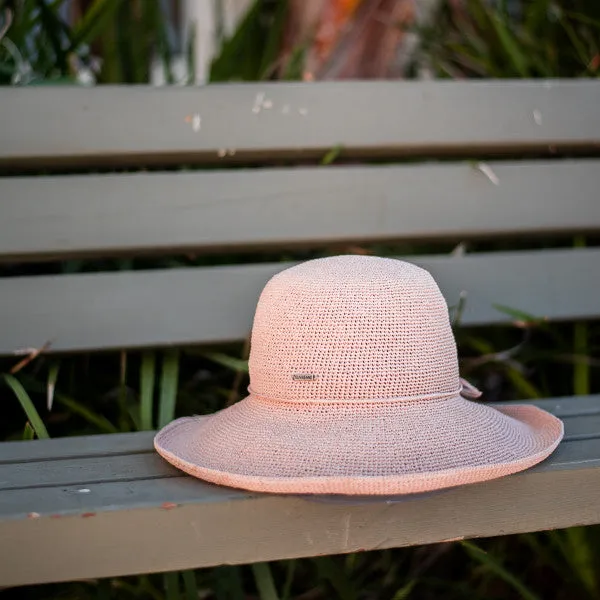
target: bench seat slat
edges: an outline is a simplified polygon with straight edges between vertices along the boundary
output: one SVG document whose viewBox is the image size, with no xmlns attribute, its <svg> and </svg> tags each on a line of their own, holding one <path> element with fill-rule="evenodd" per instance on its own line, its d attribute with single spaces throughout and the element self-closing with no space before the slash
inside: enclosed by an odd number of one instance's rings
<svg viewBox="0 0 600 600">
<path fill-rule="evenodd" d="M 218 171 L 214 172 L 27 177 L 1 179 L 0 261 L 39 260 L 76 256 L 240 249 L 346 242 L 398 240 L 459 239 L 497 235 L 572 233 L 600 229 L 600 204 L 596 195 L 600 185 L 600 159 L 488 163 L 500 183 L 496 186 L 473 163 L 371 167 L 343 167 Z"/>
<path fill-rule="evenodd" d="M 35 512 L 44 517 L 63 516 L 80 516 L 82 512 L 102 512 L 120 508 L 125 509 L 138 508 L 145 505 L 148 499 L 154 507 L 168 501 L 181 505 L 201 503 L 208 504 L 229 500 L 246 500 L 260 495 L 234 489 L 230 490 L 201 481 L 174 471 L 171 475 L 145 473 L 145 477 L 133 477 L 129 479 L 120 479 L 117 475 L 113 480 L 32 487 L 1 490 L 0 495 L 0 532 L 4 522 L 29 518 L 29 512 Z M 600 434 L 592 438 L 570 440 L 566 439 L 553 456 L 542 464 L 531 469 L 531 472 L 553 472 L 574 469 L 580 466 L 600 468 Z M 150 490 L 155 484 L 156 490 Z"/>
<path fill-rule="evenodd" d="M 94 456 L 89 455 L 90 450 L 84 446 L 85 440 L 79 442 L 79 455 L 74 454 L 68 458 L 62 456 L 54 458 L 43 457 L 37 461 L 32 460 L 27 450 L 39 444 L 12 443 L 14 453 L 20 451 L 25 454 L 23 459 L 9 464 L 0 465 L 0 494 L 7 490 L 28 489 L 33 490 L 39 488 L 69 486 L 81 486 L 149 479 L 166 478 L 180 476 L 180 472 L 165 461 L 154 451 L 151 438 L 147 435 L 119 434 L 100 437 L 95 443 L 92 436 L 88 437 L 96 446 L 97 453 L 104 444 L 104 452 L 100 452 Z M 600 449 L 600 397 L 594 397 L 597 409 L 596 414 L 583 416 L 571 415 L 564 417 L 565 425 L 565 439 L 570 442 L 581 439 L 598 439 L 597 445 Z M 133 437 L 132 448 L 136 448 L 144 440 L 143 452 L 122 450 L 119 454 L 114 454 L 114 445 L 111 438 L 126 440 Z M 562 448 L 553 464 L 557 466 L 571 461 L 574 452 L 579 450 L 571 444 L 568 448 Z M 564 401 L 582 409 L 582 405 L 571 398 Z M 560 412 L 556 403 L 546 401 L 554 412 Z M 5 448 L 1 447 L 0 453 L 3 457 Z M 60 440 L 55 440 L 56 446 L 60 446 Z M 67 445 L 66 453 L 71 450 Z M 127 447 L 121 442 L 121 448 Z"/>
<path fill-rule="evenodd" d="M 62 460 L 76 457 L 81 458 L 88 457 L 107 456 L 147 452 L 152 442 L 153 433 L 148 431 L 141 431 L 127 434 L 111 434 L 76 436 L 52 439 L 36 440 L 35 444 L 23 445 L 20 441 L 3 442 L 0 448 L 0 466 L 15 463 L 24 463 L 42 461 Z"/>
<path fill-rule="evenodd" d="M 104 86 L 97 88 L 12 88 L 0 90 L 0 104 L 4 107 L 0 119 L 0 165 L 9 166 L 109 165 L 176 164 L 210 161 L 224 163 L 239 160 L 269 160 L 288 157 L 313 158 L 322 156 L 331 148 L 342 144 L 347 155 L 459 154 L 471 157 L 476 152 L 545 152 L 564 149 L 598 151 L 600 127 L 596 109 L 600 101 L 600 82 L 592 80 L 480 81 L 392 82 L 388 81 L 296 83 L 246 83 L 177 88 L 153 88 L 137 86 Z M 263 105 L 253 112 L 262 94 L 270 109 Z"/>
<path fill-rule="evenodd" d="M 197 344 L 242 340 L 249 334 L 258 296 L 267 280 L 291 263 L 263 264 L 112 273 L 4 278 L 0 282 L 0 354 L 10 354 L 25 348 L 39 348 L 51 341 L 50 351 L 68 351 Z M 458 304 L 461 293 L 466 292 L 461 322 L 466 325 L 510 323 L 515 317 L 499 310 L 496 305 L 501 305 L 536 316 L 556 320 L 595 318 L 599 316 L 600 249 L 589 248 L 445 256 L 409 257 L 411 261 L 428 269 L 438 282 L 451 308 Z"/>
<path fill-rule="evenodd" d="M 0 494 L 5 490 L 18 489 L 31 489 L 40 487 L 61 486 L 83 486 L 87 484 L 102 482 L 133 481 L 137 479 L 143 479 L 175 476 L 178 472 L 162 459 L 151 451 L 151 445 L 145 453 L 123 454 L 113 456 L 109 455 L 96 457 L 73 457 L 69 459 L 35 462 L 27 462 L 8 465 L 0 465 Z"/>
<path fill-rule="evenodd" d="M 83 493 L 66 485 L 0 491 L 0 585 L 13 585 L 140 573 L 375 549 L 532 531 L 595 523 L 600 519 L 600 428 L 595 426 L 595 436 L 576 440 L 584 422 L 577 416 L 565 418 L 567 438 L 549 459 L 531 469 L 505 478 L 391 504 L 380 502 L 330 504 L 292 497 L 253 494 L 213 485 L 185 476 L 165 477 L 89 484 L 89 492 Z M 555 412 L 588 413 L 600 396 L 579 398 L 563 398 L 535 402 Z M 9 445 L 34 446 L 37 442 L 16 442 Z M 61 539 L 61 552 L 55 552 L 55 539 Z M 110 436 L 98 436 L 107 443 Z M 24 457 L 32 455 L 24 448 Z"/>
</svg>

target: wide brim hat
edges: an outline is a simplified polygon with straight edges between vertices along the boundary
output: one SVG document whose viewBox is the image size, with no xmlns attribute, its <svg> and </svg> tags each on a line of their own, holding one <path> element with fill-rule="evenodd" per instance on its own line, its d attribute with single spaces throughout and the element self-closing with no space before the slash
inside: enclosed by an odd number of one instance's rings
<svg viewBox="0 0 600 600">
<path fill-rule="evenodd" d="M 377 495 L 389 496 L 421 493 L 494 479 L 527 469 L 548 457 L 563 439 L 563 421 L 535 406 L 509 403 L 494 407 L 473 399 L 481 394 L 458 376 L 455 342 L 448 321 L 447 305 L 428 272 L 402 261 L 372 257 L 343 256 L 306 262 L 276 275 L 265 288 L 259 300 L 252 335 L 249 396 L 211 415 L 186 417 L 175 420 L 155 434 L 155 448 L 164 459 L 190 475 L 216 484 L 260 492 L 287 494 Z"/>
</svg>

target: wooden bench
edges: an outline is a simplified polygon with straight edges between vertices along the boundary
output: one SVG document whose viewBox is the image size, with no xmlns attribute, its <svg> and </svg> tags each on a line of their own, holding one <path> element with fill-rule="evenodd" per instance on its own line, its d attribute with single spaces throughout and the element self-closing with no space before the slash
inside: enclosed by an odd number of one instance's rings
<svg viewBox="0 0 600 600">
<path fill-rule="evenodd" d="M 600 81 L 504 81 L 500 82 L 396 82 L 233 85 L 170 89 L 134 87 L 0 89 L 0 260 L 13 264 L 126 255 L 230 254 L 232 265 L 80 274 L 7 276 L 0 279 L 0 354 L 9 355 L 50 342 L 48 354 L 214 344 L 242 340 L 248 335 L 258 294 L 269 277 L 290 262 L 264 262 L 264 253 L 365 243 L 395 243 L 503 239 L 520 245 L 544 234 L 564 241 L 559 248 L 408 256 L 432 272 L 452 307 L 463 297 L 462 327 L 506 325 L 515 319 L 497 304 L 554 321 L 573 321 L 600 318 L 600 247 L 573 248 L 572 235 L 600 232 Z M 393 547 L 600 523 L 600 395 L 535 400 L 565 420 L 566 438 L 552 458 L 528 471 L 488 483 L 402 501 L 340 503 L 245 493 L 202 483 L 170 467 L 152 449 L 152 431 L 0 444 L 0 586 L 144 573 Z M 338 152 L 342 165 L 319 166 Z"/>
</svg>

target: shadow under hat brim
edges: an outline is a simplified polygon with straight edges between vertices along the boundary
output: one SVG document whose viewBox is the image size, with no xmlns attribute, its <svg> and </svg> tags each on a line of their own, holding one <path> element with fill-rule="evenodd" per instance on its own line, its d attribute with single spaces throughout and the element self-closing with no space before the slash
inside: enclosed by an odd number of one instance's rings
<svg viewBox="0 0 600 600">
<path fill-rule="evenodd" d="M 509 405 L 493 407 L 457 396 L 449 399 L 410 403 L 394 400 L 358 402 L 313 402 L 301 403 L 266 400 L 251 395 L 236 404 L 211 415 L 177 419 L 159 431 L 154 438 L 155 449 L 167 461 L 190 475 L 216 484 L 258 492 L 299 494 L 394 495 L 421 493 L 494 479 L 524 470 L 544 460 L 556 449 L 565 432 L 562 421 L 546 411 L 531 405 Z"/>
</svg>

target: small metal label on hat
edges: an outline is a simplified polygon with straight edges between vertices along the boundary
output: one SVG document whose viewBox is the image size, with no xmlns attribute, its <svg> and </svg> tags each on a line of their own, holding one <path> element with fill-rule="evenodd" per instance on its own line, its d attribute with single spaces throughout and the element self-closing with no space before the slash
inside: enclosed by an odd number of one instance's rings
<svg viewBox="0 0 600 600">
<path fill-rule="evenodd" d="M 306 381 L 311 381 L 316 380 L 317 376 L 314 374 L 293 374 L 292 377 L 293 380 Z"/>
</svg>

